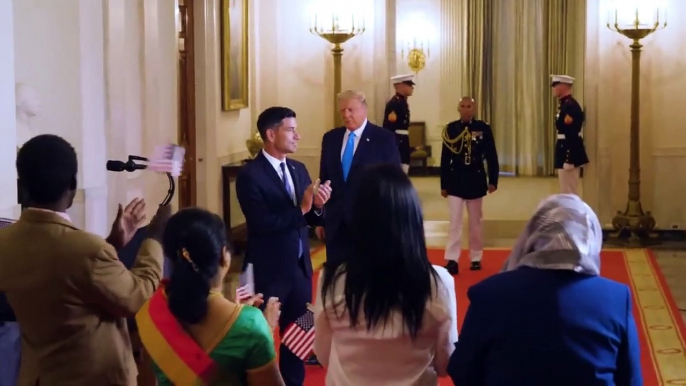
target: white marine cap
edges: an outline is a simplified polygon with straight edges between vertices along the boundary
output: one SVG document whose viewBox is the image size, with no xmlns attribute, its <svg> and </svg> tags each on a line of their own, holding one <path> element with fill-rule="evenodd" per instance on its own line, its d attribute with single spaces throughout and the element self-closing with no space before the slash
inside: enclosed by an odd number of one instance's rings
<svg viewBox="0 0 686 386">
<path fill-rule="evenodd" d="M 415 85 L 414 80 L 413 82 L 414 75 L 412 74 L 407 74 L 405 75 L 398 75 L 391 78 L 391 81 L 393 85 L 401 83 L 406 83 L 410 85 Z"/>
<path fill-rule="evenodd" d="M 551 75 L 551 81 L 552 85 L 554 85 L 558 83 L 573 85 L 575 78 L 565 75 Z"/>
</svg>

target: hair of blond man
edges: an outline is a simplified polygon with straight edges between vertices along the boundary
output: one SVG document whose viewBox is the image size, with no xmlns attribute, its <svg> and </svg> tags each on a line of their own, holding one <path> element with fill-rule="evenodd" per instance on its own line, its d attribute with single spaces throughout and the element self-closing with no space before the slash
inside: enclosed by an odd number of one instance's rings
<svg viewBox="0 0 686 386">
<path fill-rule="evenodd" d="M 361 102 L 362 104 L 366 106 L 367 105 L 366 101 L 366 97 L 365 94 L 359 91 L 353 90 L 347 90 L 338 94 L 337 99 L 338 102 L 353 100 L 357 100 Z"/>
</svg>

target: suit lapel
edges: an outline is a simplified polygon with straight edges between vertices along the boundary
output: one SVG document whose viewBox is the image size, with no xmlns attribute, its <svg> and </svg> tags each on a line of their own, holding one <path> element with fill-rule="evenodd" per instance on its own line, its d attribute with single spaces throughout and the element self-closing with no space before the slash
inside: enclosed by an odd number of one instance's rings
<svg viewBox="0 0 686 386">
<path fill-rule="evenodd" d="M 296 169 L 295 165 L 289 160 L 287 158 L 287 166 L 292 179 L 294 187 L 294 191 L 296 202 L 301 203 L 299 198 L 303 196 L 301 189 L 305 190 L 301 185 L 301 180 L 300 182 L 299 174 Z"/>
<path fill-rule="evenodd" d="M 256 159 L 261 163 L 269 180 L 276 184 L 277 189 L 282 192 L 284 196 L 290 200 L 290 197 L 284 186 L 283 182 L 281 178 L 275 169 L 272 165 L 267 159 L 261 151 Z"/>
<path fill-rule="evenodd" d="M 364 129 L 356 150 L 355 151 L 351 167 L 351 169 L 356 166 L 360 163 L 362 159 L 364 159 L 370 145 L 372 132 L 371 125 L 368 121 Z"/>
<path fill-rule="evenodd" d="M 333 140 L 333 144 L 336 145 L 334 149 L 336 151 L 331 151 L 331 155 L 333 164 L 337 166 L 334 169 L 338 175 L 341 181 L 344 181 L 343 175 L 342 158 L 342 152 L 344 144 L 343 141 L 347 129 L 343 126 L 342 130 L 335 131 L 335 135 Z"/>
</svg>

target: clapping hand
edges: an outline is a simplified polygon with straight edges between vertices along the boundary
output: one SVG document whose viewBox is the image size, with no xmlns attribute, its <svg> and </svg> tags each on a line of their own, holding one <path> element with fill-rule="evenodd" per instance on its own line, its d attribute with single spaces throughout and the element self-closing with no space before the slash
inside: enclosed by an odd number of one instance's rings
<svg viewBox="0 0 686 386">
<path fill-rule="evenodd" d="M 264 309 L 263 314 L 268 323 L 271 328 L 275 328 L 278 324 L 281 312 L 281 304 L 277 297 L 270 297 Z M 263 294 L 259 293 L 241 302 L 241 304 L 257 307 L 259 307 L 264 303 Z"/>
<path fill-rule="evenodd" d="M 301 201 L 300 207 L 303 214 L 305 214 L 309 212 L 312 208 L 313 202 L 314 188 L 314 184 L 310 184 L 305 190 Z"/>
<path fill-rule="evenodd" d="M 277 327 L 281 312 L 280 307 L 281 309 L 281 304 L 278 298 L 272 296 L 267 302 L 263 314 L 268 323 L 271 328 Z"/>
<path fill-rule="evenodd" d="M 246 299 L 242 301 L 241 300 L 241 304 L 257 307 L 259 307 L 264 303 L 263 294 L 259 293 L 258 293 L 249 298 Z"/>
<path fill-rule="evenodd" d="M 143 224 L 146 220 L 146 205 L 144 200 L 139 198 L 135 198 L 124 208 L 121 204 L 119 205 L 117 215 L 110 234 L 106 240 L 117 249 L 122 248 L 131 240 L 137 231 Z"/>
<path fill-rule="evenodd" d="M 330 198 L 332 191 L 330 184 L 332 182 L 328 180 L 322 184 L 319 184 L 318 189 L 315 190 L 314 205 L 315 207 L 320 208 L 326 204 Z"/>
</svg>

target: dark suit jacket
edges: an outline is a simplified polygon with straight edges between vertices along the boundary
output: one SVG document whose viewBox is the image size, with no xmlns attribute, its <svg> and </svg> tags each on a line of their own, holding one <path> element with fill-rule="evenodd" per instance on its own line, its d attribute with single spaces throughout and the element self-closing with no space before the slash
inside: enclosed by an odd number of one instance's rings
<svg viewBox="0 0 686 386">
<path fill-rule="evenodd" d="M 0 230 L 0 292 L 5 292 L 19 322 L 22 333 L 22 360 L 19 385 L 51 384 L 106 385 L 135 385 L 137 372 L 125 318 L 133 315 L 153 294 L 161 277 L 162 249 L 160 243 L 148 239 L 141 246 L 135 266 L 129 271 L 119 260 L 113 247 L 100 237 L 80 230 L 57 214 L 29 209 L 23 212 L 18 222 Z"/>
<path fill-rule="evenodd" d="M 571 163 L 576 167 L 590 163 L 584 146 L 583 139 L 580 135 L 585 118 L 582 106 L 570 95 L 559 100 L 558 110 L 555 121 L 556 133 L 564 135 L 565 139 L 557 139 L 556 144 L 554 158 L 554 165 L 556 169 L 562 169 L 565 163 Z"/>
<path fill-rule="evenodd" d="M 632 298 L 628 287 L 601 277 L 584 275 L 571 271 L 537 269 L 525 267 L 517 270 L 495 275 L 471 287 L 468 292 L 470 303 L 455 351 L 451 358 L 448 371 L 455 384 L 472 386 L 491 385 L 551 385 L 562 386 L 597 385 L 642 386 L 638 335 L 632 312 Z"/>
<path fill-rule="evenodd" d="M 397 164 L 400 169 L 400 158 L 394 133 L 368 122 L 365 127 L 354 155 L 352 164 L 347 181 L 344 180 L 341 160 L 344 136 L 347 129 L 343 127 L 336 128 L 323 135 L 320 170 L 320 178 L 323 184 L 326 180 L 331 180 L 332 194 L 326 205 L 325 229 L 327 248 L 327 260 L 330 261 L 332 256 L 338 254 L 342 248 L 350 245 L 350 235 L 344 224 L 349 201 L 355 189 L 355 182 L 363 167 L 380 164 Z"/>
<path fill-rule="evenodd" d="M 255 159 L 245 165 L 237 177 L 236 188 L 238 201 L 246 219 L 248 238 L 244 264 L 253 263 L 256 284 L 277 281 L 288 280 L 287 275 L 294 271 L 292 267 L 298 265 L 298 242 L 303 244 L 303 258 L 307 275 L 312 276 L 312 269 L 309 251 L 308 227 L 320 224 L 323 217 L 323 212 L 317 215 L 314 209 L 303 216 L 300 206 L 305 189 L 311 184 L 311 179 L 304 164 L 291 158 L 286 161 L 294 184 L 298 205 L 294 204 L 284 187 L 282 179 L 261 151 Z"/>
<path fill-rule="evenodd" d="M 467 129 L 471 135 L 470 141 L 458 140 L 454 145 L 443 140 L 440 167 L 440 176 L 441 190 L 446 190 L 448 195 L 454 196 L 468 200 L 476 199 L 486 196 L 488 191 L 488 185 L 498 186 L 499 164 L 495 141 L 492 130 L 489 124 L 480 120 L 474 119 L 466 123 L 461 120 L 450 122 L 444 129 L 444 135 L 454 141 Z M 487 163 L 487 169 L 483 163 Z"/>
</svg>

